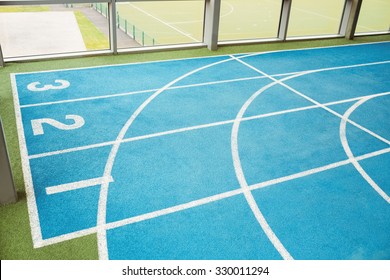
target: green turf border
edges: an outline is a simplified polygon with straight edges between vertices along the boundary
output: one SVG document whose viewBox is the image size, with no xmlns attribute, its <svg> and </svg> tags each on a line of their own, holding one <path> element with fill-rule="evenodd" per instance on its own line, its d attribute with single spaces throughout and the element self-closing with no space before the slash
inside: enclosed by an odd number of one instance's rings
<svg viewBox="0 0 390 280">
<path fill-rule="evenodd" d="M 390 41 L 390 35 L 358 37 L 351 41 L 344 39 L 335 39 L 291 42 L 259 44 L 221 47 L 216 51 L 212 52 L 205 48 L 186 50 L 165 51 L 149 53 L 110 55 L 51 60 L 35 62 L 20 62 L 6 63 L 6 67 L 0 69 L 0 115 L 2 119 L 14 178 L 19 198 L 18 203 L 0 206 L 0 259 L 4 260 L 9 259 L 19 260 L 40 259 L 46 260 L 57 259 L 71 260 L 76 259 L 89 259 L 93 260 L 98 258 L 96 233 L 87 236 L 36 249 L 32 245 L 27 206 L 21 163 L 14 109 L 10 73 L 38 71 L 117 64 L 195 57 L 240 53 L 269 51 L 291 49 L 329 46 L 383 41 Z"/>
</svg>

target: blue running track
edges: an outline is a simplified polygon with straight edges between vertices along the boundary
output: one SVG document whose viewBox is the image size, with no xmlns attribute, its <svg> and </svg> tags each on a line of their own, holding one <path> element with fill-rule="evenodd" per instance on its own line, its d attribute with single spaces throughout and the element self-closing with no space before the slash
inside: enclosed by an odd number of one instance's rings
<svg viewBox="0 0 390 280">
<path fill-rule="evenodd" d="M 390 259 L 390 42 L 251 54 L 243 54 L 41 72 L 12 74 L 15 105 L 33 241 L 36 248 L 91 234 L 97 234 L 100 259 L 224 260 L 283 259 L 341 260 L 346 259 Z"/>
</svg>

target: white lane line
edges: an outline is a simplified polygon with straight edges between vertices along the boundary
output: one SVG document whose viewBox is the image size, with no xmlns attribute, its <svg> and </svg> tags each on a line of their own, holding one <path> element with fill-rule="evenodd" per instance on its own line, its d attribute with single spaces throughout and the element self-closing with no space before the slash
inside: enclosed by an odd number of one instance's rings
<svg viewBox="0 0 390 280">
<path fill-rule="evenodd" d="M 34 248 L 39 248 L 43 247 L 48 246 L 73 239 L 82 237 L 93 234 L 96 234 L 97 230 L 97 228 L 96 227 L 93 227 L 86 229 L 66 234 L 61 235 L 54 237 L 42 240 L 37 241 L 39 242 L 34 243 Z"/>
<path fill-rule="evenodd" d="M 349 159 L 355 168 L 373 189 L 388 203 L 390 203 L 390 198 L 380 187 L 367 173 L 359 163 L 356 159 L 351 150 L 348 141 L 346 134 L 346 128 L 347 122 L 352 113 L 360 106 L 367 101 L 373 99 L 373 97 L 364 98 L 357 102 L 346 111 L 340 123 L 340 137 L 343 148 Z"/>
<path fill-rule="evenodd" d="M 155 211 L 129 218 L 114 222 L 108 223 L 106 226 L 106 230 L 113 229 L 127 225 L 155 218 L 174 213 L 193 208 L 224 199 L 238 195 L 243 193 L 241 189 L 234 189 L 236 190 L 229 191 L 215 195 L 196 200 L 174 206 L 159 210 Z"/>
<path fill-rule="evenodd" d="M 146 90 L 130 92 L 114 94 L 109 95 L 95 96 L 80 98 L 71 99 L 54 101 L 50 102 L 46 102 L 29 104 L 22 105 L 19 107 L 23 108 L 26 108 L 43 106 L 59 104 L 68 103 L 78 102 L 94 100 L 110 98 L 125 96 L 129 96 L 130 95 L 146 93 L 152 92 L 155 90 L 151 89 L 153 90 Z"/>
<path fill-rule="evenodd" d="M 308 170 L 304 171 L 278 178 L 251 185 L 249 189 L 254 190 L 270 186 L 304 177 L 308 176 L 325 171 L 337 168 L 352 163 L 351 159 L 348 159 L 341 161 L 322 166 Z M 386 148 L 381 150 L 359 156 L 355 158 L 358 161 L 360 161 L 374 157 L 385 154 L 390 152 L 390 148 Z"/>
<path fill-rule="evenodd" d="M 322 68 L 295 72 L 276 74 L 264 76 L 265 75 L 256 76 L 245 78 L 241 78 L 225 80 L 210 82 L 194 84 L 178 86 L 173 86 L 166 90 L 172 90 L 176 89 L 203 86 L 226 83 L 243 81 L 255 79 L 260 79 L 272 77 L 280 77 L 294 75 L 302 73 L 328 71 L 333 70 L 344 69 L 367 66 L 385 64 L 390 63 L 390 61 L 382 61 L 380 62 L 376 62 L 343 66 L 332 67 L 328 68 Z M 20 105 L 21 108 L 25 108 L 32 107 L 41 106 L 58 104 L 93 100 L 125 96 L 130 95 L 147 93 L 154 92 L 158 90 L 158 89 L 151 89 L 121 93 L 106 95 L 72 99 L 55 101 L 30 104 Z M 254 53 L 256 54 L 247 54 L 239 57 L 240 59 L 255 56 L 262 54 Z M 267 52 L 263 54 L 268 54 Z"/>
<path fill-rule="evenodd" d="M 174 206 L 162 209 L 117 221 L 108 223 L 102 226 L 107 230 L 113 229 L 139 222 L 147 220 L 193 208 L 234 196 L 239 195 L 243 193 L 243 188 L 233 190 L 215 195 L 192 201 Z M 348 159 L 297 173 L 248 186 L 251 191 L 279 184 L 279 183 L 286 182 L 312 175 L 322 172 L 351 164 L 351 159 Z M 47 239 L 40 242 L 38 247 L 52 245 L 64 241 L 79 237 L 85 236 L 99 231 L 97 227 L 93 227 L 91 228 Z M 390 148 L 380 150 L 362 155 L 355 158 L 358 161 L 367 159 L 382 155 L 390 152 Z"/>
<path fill-rule="evenodd" d="M 55 194 L 63 192 L 70 191 L 83 188 L 94 186 L 101 185 L 104 180 L 106 180 L 110 182 L 111 183 L 114 181 L 111 175 L 109 178 L 104 178 L 102 177 L 85 180 L 69 183 L 46 187 L 46 193 L 49 195 Z"/>
<path fill-rule="evenodd" d="M 35 107 L 53 105 L 58 104 L 78 102 L 86 101 L 103 99 L 120 97 L 138 94 L 151 93 L 160 89 L 159 88 L 152 89 L 135 91 L 105 95 L 87 97 L 62 100 L 47 102 L 35 103 L 22 105 L 19 107 L 24 108 Z M 173 86 L 167 90 L 171 91 L 173 90 L 186 88 L 206 86 L 221 84 L 238 82 L 245 81 L 261 79 L 268 78 L 263 76 L 254 76 L 252 77 L 240 78 L 225 80 L 193 84 L 178 86 Z M 293 73 L 277 74 L 272 76 L 277 77 L 282 77 L 298 73 L 294 72 Z"/>
<path fill-rule="evenodd" d="M 21 108 L 25 108 L 41 106 L 52 105 L 57 104 L 77 102 L 95 100 L 102 99 L 119 97 L 133 95 L 138 94 L 151 93 L 160 89 L 156 88 L 154 89 L 142 90 L 123 93 L 111 94 L 107 95 L 97 96 L 88 97 L 63 100 L 48 102 L 37 103 L 31 104 L 21 105 Z M 171 91 L 177 89 L 196 87 L 213 85 L 220 84 L 237 82 L 244 81 L 268 78 L 263 76 L 254 76 L 252 77 L 244 78 L 240 78 L 227 80 L 223 80 L 211 82 L 202 83 L 186 85 L 178 86 L 174 86 L 166 90 Z M 290 74 L 280 74 L 274 76 L 284 76 Z"/>
<path fill-rule="evenodd" d="M 188 33 L 184 32 L 178 28 L 169 23 L 164 21 L 153 15 L 141 8 L 136 6 L 137 5 L 131 4 L 130 3 L 128 4 L 137 10 L 140 11 L 148 16 L 165 25 L 179 33 L 187 37 L 195 42 L 199 42 L 199 39 L 195 38 Z"/>
<path fill-rule="evenodd" d="M 160 132 L 127 138 L 123 139 L 121 143 L 124 143 L 142 140 L 174 134 L 179 133 L 195 130 L 225 125 L 231 124 L 235 121 L 233 120 L 229 120 L 199 125 L 176 129 Z M 109 141 L 100 143 L 61 150 L 37 154 L 31 155 L 27 158 L 33 159 L 68 153 L 91 149 L 109 146 L 113 145 L 115 141 Z M 278 115 L 287 114 L 301 111 L 314 109 L 322 107 L 319 105 L 311 105 L 309 106 L 279 111 L 242 118 L 242 121 L 250 121 L 258 119 L 270 117 Z M 321 105 L 328 106 L 346 103 L 359 100 L 363 98 L 371 96 L 374 97 L 386 95 L 390 93 L 390 92 L 380 93 L 369 95 L 342 100 L 325 103 Z"/>
<path fill-rule="evenodd" d="M 97 148 L 103 147 L 110 146 L 114 144 L 114 141 L 108 141 L 102 143 L 94 144 L 78 147 L 61 150 L 43 153 L 33 155 L 29 156 L 28 157 L 29 160 L 39 158 L 67 153 L 80 151 Z"/>
</svg>

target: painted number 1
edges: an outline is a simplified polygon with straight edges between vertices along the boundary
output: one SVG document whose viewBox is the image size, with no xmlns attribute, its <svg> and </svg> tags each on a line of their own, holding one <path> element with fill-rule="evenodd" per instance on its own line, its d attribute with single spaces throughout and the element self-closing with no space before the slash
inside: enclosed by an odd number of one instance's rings
<svg viewBox="0 0 390 280">
<path fill-rule="evenodd" d="M 43 125 L 44 123 L 52 126 L 58 129 L 63 130 L 70 130 L 77 129 L 83 126 L 85 123 L 84 119 L 81 116 L 77 115 L 67 115 L 66 114 L 65 119 L 70 120 L 68 119 L 73 120 L 74 123 L 69 124 L 65 124 L 56 120 L 50 118 L 46 118 L 38 119 L 31 120 L 31 123 L 34 135 L 42 135 L 44 134 L 44 130 Z"/>
<path fill-rule="evenodd" d="M 40 82 L 34 82 L 30 83 L 27 87 L 30 91 L 38 91 L 57 90 L 64 89 L 70 86 L 70 85 L 69 81 L 56 79 L 58 80 L 53 81 L 56 83 L 54 84 L 46 84 L 42 86 Z"/>
</svg>

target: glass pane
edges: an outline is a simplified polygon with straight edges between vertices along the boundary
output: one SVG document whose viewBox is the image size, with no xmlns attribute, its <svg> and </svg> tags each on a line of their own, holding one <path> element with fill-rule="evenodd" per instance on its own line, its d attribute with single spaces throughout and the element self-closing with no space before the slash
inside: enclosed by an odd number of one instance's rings
<svg viewBox="0 0 390 280">
<path fill-rule="evenodd" d="M 288 30 L 288 36 L 304 36 L 338 34 L 345 0 L 293 0 L 292 5 Z"/>
<path fill-rule="evenodd" d="M 362 32 L 366 33 L 369 32 L 390 31 L 390 0 L 364 0 L 361 9 L 357 27 L 356 32 Z"/>
<path fill-rule="evenodd" d="M 63 5 L 7 6 L 0 7 L 0 40 L 2 47 L 4 58 L 27 56 L 77 52 L 92 50 L 100 50 L 109 48 L 108 32 L 108 22 L 106 18 L 102 17 L 93 9 L 91 4 L 79 4 L 75 5 Z"/>
<path fill-rule="evenodd" d="M 189 43 L 198 43 L 203 41 L 204 0 L 196 0 L 192 1 L 162 1 L 140 2 L 124 2 L 117 3 L 118 41 L 118 47 L 123 48 L 147 46 L 176 44 Z"/>
<path fill-rule="evenodd" d="M 281 6 L 282 0 L 221 0 L 221 14 L 219 32 L 219 41 L 230 40 L 250 39 L 267 38 L 276 38 L 277 36 Z"/>
</svg>

